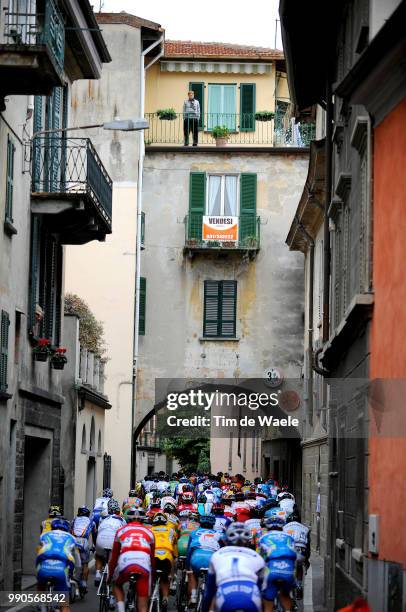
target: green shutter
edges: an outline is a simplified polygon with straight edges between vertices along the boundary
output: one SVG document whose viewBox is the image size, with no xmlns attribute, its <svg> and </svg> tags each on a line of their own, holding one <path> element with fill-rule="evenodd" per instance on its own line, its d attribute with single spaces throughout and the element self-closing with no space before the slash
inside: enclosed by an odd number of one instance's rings
<svg viewBox="0 0 406 612">
<path fill-rule="evenodd" d="M 204 96 L 204 92 L 205 86 L 203 82 L 189 82 L 189 90 L 194 91 L 195 97 L 199 102 L 200 106 L 201 115 L 199 123 L 199 130 L 204 130 L 204 116 L 205 108 L 204 101 L 205 103 Z"/>
<path fill-rule="evenodd" d="M 188 240 L 194 240 L 192 239 L 202 240 L 202 221 L 205 209 L 206 181 L 206 175 L 202 172 L 198 172 L 194 173 L 190 173 L 189 198 L 189 212 L 187 236 Z"/>
<path fill-rule="evenodd" d="M 10 137 L 8 137 L 7 144 L 7 158 L 6 181 L 6 197 L 5 216 L 7 221 L 13 222 L 13 201 L 14 179 L 14 165 L 15 147 Z"/>
<path fill-rule="evenodd" d="M 61 190 L 61 170 L 62 136 L 59 132 L 58 133 L 50 134 L 49 139 L 50 146 L 49 151 L 49 192 L 56 192 Z M 50 129 L 58 129 L 61 127 L 62 113 L 62 105 L 63 87 L 54 87 L 50 102 Z"/>
<path fill-rule="evenodd" d="M 236 313 L 237 281 L 205 281 L 204 286 L 204 313 L 203 336 L 206 337 L 220 338 L 235 337 L 236 333 Z"/>
<path fill-rule="evenodd" d="M 220 293 L 220 283 L 217 281 L 208 281 L 204 281 L 204 313 L 203 336 L 206 337 L 218 337 L 219 333 L 219 315 Z"/>
<path fill-rule="evenodd" d="M 254 173 L 243 173 L 240 177 L 240 241 L 243 245 L 244 241 L 252 237 L 257 239 L 256 222 L 256 210 L 257 188 L 257 175 Z"/>
<path fill-rule="evenodd" d="M 33 156 L 32 165 L 33 179 L 32 177 L 33 185 L 33 191 L 36 192 L 40 191 L 41 163 L 41 157 L 40 136 L 33 139 Z M 34 107 L 33 130 L 34 134 L 42 130 L 43 121 L 42 117 L 43 99 L 41 96 L 35 96 L 34 101 Z"/>
<path fill-rule="evenodd" d="M 139 309 L 139 335 L 145 336 L 146 322 L 146 277 L 140 277 L 140 286 Z"/>
<path fill-rule="evenodd" d="M 1 313 L 0 328 L 0 391 L 6 392 L 8 387 L 8 348 L 9 328 L 10 322 L 8 313 L 2 309 Z"/>
<path fill-rule="evenodd" d="M 241 83 L 240 88 L 240 131 L 245 132 L 250 132 L 255 131 L 256 93 L 256 85 L 252 83 Z"/>
</svg>

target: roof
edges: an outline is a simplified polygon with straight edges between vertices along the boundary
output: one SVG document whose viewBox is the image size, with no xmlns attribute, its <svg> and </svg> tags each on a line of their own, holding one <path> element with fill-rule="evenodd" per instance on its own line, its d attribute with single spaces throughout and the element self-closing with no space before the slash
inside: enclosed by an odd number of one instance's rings
<svg viewBox="0 0 406 612">
<path fill-rule="evenodd" d="M 207 58 L 230 59 L 245 59 L 266 61 L 269 60 L 283 60 L 284 56 L 283 51 L 275 49 L 268 48 L 216 42 L 203 42 L 172 40 L 165 40 L 164 58 Z"/>
<path fill-rule="evenodd" d="M 98 23 L 99 24 L 126 24 L 132 27 L 137 28 L 147 28 L 153 30 L 160 31 L 164 31 L 161 25 L 155 22 L 122 11 L 118 13 L 102 12 L 94 14 Z"/>
</svg>

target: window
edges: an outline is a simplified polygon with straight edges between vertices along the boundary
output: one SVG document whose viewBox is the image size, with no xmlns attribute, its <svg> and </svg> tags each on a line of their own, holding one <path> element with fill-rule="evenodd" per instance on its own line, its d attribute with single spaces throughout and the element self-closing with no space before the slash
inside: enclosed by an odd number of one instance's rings
<svg viewBox="0 0 406 612">
<path fill-rule="evenodd" d="M 228 127 L 229 131 L 236 131 L 236 85 L 234 84 L 225 85 L 217 84 L 209 84 L 208 117 L 208 131 L 219 125 Z"/>
<path fill-rule="evenodd" d="M 86 427 L 84 423 L 82 430 L 82 436 L 81 447 L 81 451 L 82 453 L 86 453 L 87 452 L 86 447 Z"/>
<path fill-rule="evenodd" d="M 225 216 L 238 216 L 238 175 L 208 175 L 208 182 L 206 212 L 207 215 Z"/>
<path fill-rule="evenodd" d="M 48 229 L 44 221 L 34 215 L 32 222 L 31 255 L 30 294 L 30 332 L 35 337 L 44 337 L 49 339 L 54 346 L 58 346 L 60 342 L 62 308 L 62 247 L 55 236 Z"/>
<path fill-rule="evenodd" d="M 0 392 L 7 392 L 8 384 L 8 350 L 9 328 L 10 322 L 8 313 L 2 309 L 1 313 L 0 326 Z"/>
<path fill-rule="evenodd" d="M 13 202 L 14 180 L 14 163 L 15 151 L 16 149 L 9 135 L 8 137 L 7 144 L 7 157 L 6 180 L 6 197 L 5 214 L 5 218 L 6 222 L 13 223 Z"/>
<path fill-rule="evenodd" d="M 209 338 L 234 338 L 236 335 L 236 313 L 237 281 L 214 281 L 206 280 L 204 283 L 204 317 L 203 336 Z"/>
<path fill-rule="evenodd" d="M 255 118 L 256 96 L 256 85 L 249 83 L 241 83 L 240 88 L 240 131 L 249 132 L 255 131 Z"/>
<path fill-rule="evenodd" d="M 139 312 L 139 335 L 145 336 L 146 312 L 146 278 L 142 277 L 140 279 L 140 289 Z"/>
<path fill-rule="evenodd" d="M 205 86 L 203 82 L 189 82 L 189 90 L 194 91 L 194 95 L 195 99 L 199 101 L 200 107 L 200 112 L 201 112 L 199 124 L 199 130 L 202 130 L 204 127 L 204 116 L 205 108 L 204 101 L 205 103 L 204 96 L 204 92 Z"/>
</svg>

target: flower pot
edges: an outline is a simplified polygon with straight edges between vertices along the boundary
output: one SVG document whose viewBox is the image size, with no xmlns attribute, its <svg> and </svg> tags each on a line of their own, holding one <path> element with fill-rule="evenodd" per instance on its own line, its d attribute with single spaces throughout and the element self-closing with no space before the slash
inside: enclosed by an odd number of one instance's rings
<svg viewBox="0 0 406 612">
<path fill-rule="evenodd" d="M 46 362 L 48 359 L 48 353 L 44 352 L 37 352 L 35 353 L 34 354 L 34 360 L 37 361 L 42 362 Z"/>
<path fill-rule="evenodd" d="M 61 361 L 52 361 L 51 359 L 51 367 L 56 370 L 63 370 L 65 366 L 65 363 Z"/>
<path fill-rule="evenodd" d="M 220 137 L 216 138 L 216 147 L 222 147 L 226 146 L 228 142 L 228 138 L 226 137 Z"/>
</svg>

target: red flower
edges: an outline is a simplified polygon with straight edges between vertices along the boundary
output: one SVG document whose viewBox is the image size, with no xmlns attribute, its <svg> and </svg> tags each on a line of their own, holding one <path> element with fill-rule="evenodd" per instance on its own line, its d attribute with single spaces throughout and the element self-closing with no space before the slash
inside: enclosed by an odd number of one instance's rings
<svg viewBox="0 0 406 612">
<path fill-rule="evenodd" d="M 62 354 L 62 355 L 66 353 L 67 349 L 62 347 L 60 347 L 56 349 L 56 353 L 61 354 Z"/>
<path fill-rule="evenodd" d="M 39 338 L 38 341 L 38 346 L 42 346 L 45 347 L 50 345 L 50 340 L 46 338 Z"/>
</svg>

